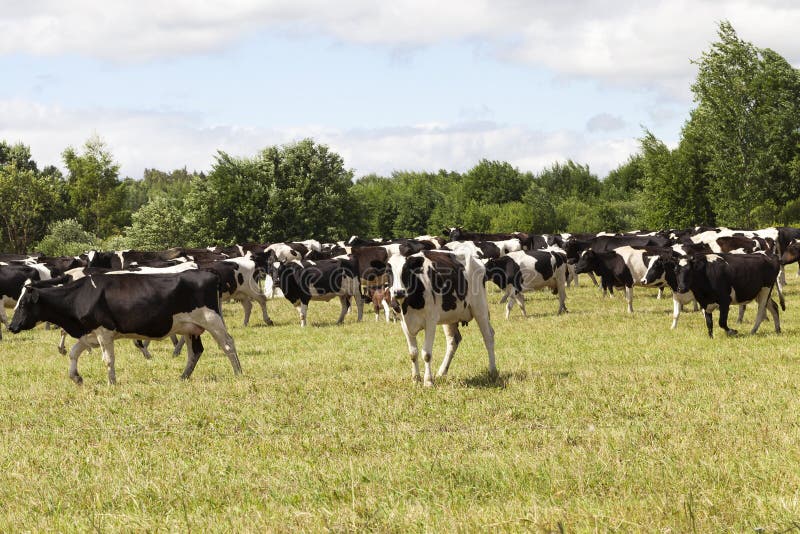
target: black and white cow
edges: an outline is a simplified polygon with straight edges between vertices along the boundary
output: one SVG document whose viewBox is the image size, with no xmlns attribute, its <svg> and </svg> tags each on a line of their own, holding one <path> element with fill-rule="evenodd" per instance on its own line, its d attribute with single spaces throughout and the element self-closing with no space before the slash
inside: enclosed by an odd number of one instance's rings
<svg viewBox="0 0 800 534">
<path fill-rule="evenodd" d="M 737 331 L 729 328 L 727 322 L 730 304 L 744 304 L 755 300 L 758 304 L 756 319 L 750 334 L 756 333 L 768 310 L 772 314 L 776 332 L 780 333 L 780 326 L 778 306 L 770 296 L 776 281 L 780 266 L 776 257 L 762 254 L 703 254 L 680 259 L 676 270 L 677 292 L 682 294 L 691 291 L 703 310 L 709 336 L 713 338 L 713 324 L 712 311 L 718 307 L 720 312 L 719 325 L 729 335 L 736 335 Z"/>
<path fill-rule="evenodd" d="M 115 385 L 114 340 L 120 338 L 147 339 L 161 339 L 171 334 L 189 335 L 190 341 L 186 366 L 181 377 L 185 379 L 190 377 L 203 350 L 200 336 L 205 330 L 209 332 L 229 359 L 236 375 L 242 371 L 233 340 L 226 329 L 219 306 L 217 277 L 211 273 L 200 271 L 188 271 L 180 274 L 143 276 L 134 274 L 102 275 L 91 275 L 61 286 L 44 288 L 26 287 L 19 299 L 9 329 L 13 333 L 33 328 L 40 322 L 46 321 L 58 325 L 78 340 L 70 351 L 70 378 L 78 384 L 83 383 L 77 367 L 78 358 L 83 351 L 93 346 L 99 346 L 108 372 L 108 382 Z"/>
<path fill-rule="evenodd" d="M 523 316 L 527 316 L 523 292 L 548 288 L 559 297 L 558 314 L 568 311 L 565 304 L 566 294 L 566 256 L 562 251 L 540 250 L 515 251 L 499 258 L 488 260 L 485 265 L 487 279 L 495 283 L 505 294 L 503 298 L 507 301 L 505 316 L 507 320 L 515 301 L 519 303 Z"/>
<path fill-rule="evenodd" d="M 608 293 L 613 294 L 613 288 L 624 288 L 625 292 L 628 312 L 632 314 L 632 294 L 634 282 L 632 275 L 623 258 L 614 251 L 599 252 L 590 248 L 582 253 L 575 267 L 576 274 L 589 273 L 594 273 L 601 277 L 601 287 L 604 294 Z"/>
<path fill-rule="evenodd" d="M 272 292 L 268 289 L 260 289 L 259 284 L 260 272 L 259 267 L 253 259 L 252 253 L 248 252 L 246 257 L 230 258 L 204 265 L 201 268 L 215 273 L 219 279 L 219 293 L 222 300 L 232 299 L 241 303 L 244 312 L 243 325 L 248 325 L 252 309 L 253 300 L 260 306 L 264 323 L 269 326 L 273 326 L 273 322 L 269 317 L 266 306 L 267 294 Z"/>
<path fill-rule="evenodd" d="M 455 352 L 462 338 L 459 329 L 459 323 L 465 324 L 474 318 L 479 326 L 488 355 L 490 376 L 497 375 L 494 348 L 494 333 L 489 320 L 489 310 L 485 286 L 485 267 L 474 255 L 439 251 L 426 251 L 406 257 L 395 255 L 389 259 L 392 274 L 391 297 L 398 304 L 401 314 L 401 325 L 407 342 L 412 364 L 412 379 L 419 381 L 417 333 L 424 329 L 423 359 L 425 364 L 424 381 L 425 386 L 433 386 L 431 362 L 436 326 L 443 325 L 447 347 L 444 359 L 436 376 L 446 375 Z"/>
<path fill-rule="evenodd" d="M 673 317 L 671 329 L 677 328 L 678 321 L 683 307 L 688 304 L 693 304 L 696 312 L 699 308 L 692 292 L 680 293 L 677 292 L 677 281 L 675 272 L 678 261 L 686 255 L 674 250 L 665 251 L 660 254 L 649 257 L 647 265 L 647 269 L 641 280 L 642 285 L 649 286 L 664 283 L 672 289 L 673 309 Z"/>
<path fill-rule="evenodd" d="M 25 284 L 29 280 L 40 280 L 40 271 L 28 265 L 14 264 L 2 264 L 0 267 L 0 323 L 8 328 L 8 321 L 5 308 L 12 308 L 16 305 Z M 0 339 L 2 339 L 2 327 L 0 327 Z"/>
<path fill-rule="evenodd" d="M 351 257 L 316 261 L 302 261 L 274 262 L 270 268 L 271 284 L 265 288 L 268 295 L 276 287 L 280 288 L 283 295 L 299 311 L 301 328 L 306 326 L 308 303 L 313 300 L 328 301 L 339 296 L 341 307 L 341 312 L 336 324 L 342 324 L 350 305 L 350 299 L 355 298 L 357 310 L 357 320 L 361 322 L 363 315 L 363 300 L 357 266 Z"/>
</svg>

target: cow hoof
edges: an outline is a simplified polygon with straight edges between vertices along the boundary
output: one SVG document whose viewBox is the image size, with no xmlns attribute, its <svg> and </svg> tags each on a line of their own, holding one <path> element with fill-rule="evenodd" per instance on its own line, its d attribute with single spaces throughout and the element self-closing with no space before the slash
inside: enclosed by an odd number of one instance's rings
<svg viewBox="0 0 800 534">
<path fill-rule="evenodd" d="M 423 387 L 433 387 L 434 385 L 434 384 L 433 380 L 426 380 L 423 385 L 425 386 Z"/>
<path fill-rule="evenodd" d="M 726 330 L 726 332 L 727 336 L 732 337 L 734 337 L 738 335 L 738 331 L 733 329 L 728 329 L 730 330 Z"/>
<path fill-rule="evenodd" d="M 64 355 L 68 354 L 66 348 L 60 347 L 58 349 L 59 354 Z"/>
<path fill-rule="evenodd" d="M 70 377 L 76 385 L 82 385 L 83 383 L 83 379 L 80 375 L 76 374 L 71 376 Z"/>
<path fill-rule="evenodd" d="M 413 375 L 412 373 L 412 380 L 415 382 L 421 382 L 422 380 L 420 375 Z"/>
<path fill-rule="evenodd" d="M 272 320 L 269 320 L 265 321 L 265 323 L 267 326 L 274 326 L 274 322 Z"/>
</svg>

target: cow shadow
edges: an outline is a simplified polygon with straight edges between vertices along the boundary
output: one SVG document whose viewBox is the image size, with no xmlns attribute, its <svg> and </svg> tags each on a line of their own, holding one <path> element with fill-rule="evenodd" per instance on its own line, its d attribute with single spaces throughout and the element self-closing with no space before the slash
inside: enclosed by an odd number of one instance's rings
<svg viewBox="0 0 800 534">
<path fill-rule="evenodd" d="M 492 375 L 486 370 L 477 375 L 465 379 L 460 382 L 465 386 L 470 388 L 489 389 L 505 389 L 511 380 L 518 381 L 523 381 L 528 379 L 528 372 L 523 371 L 501 372 L 496 375 Z"/>
</svg>

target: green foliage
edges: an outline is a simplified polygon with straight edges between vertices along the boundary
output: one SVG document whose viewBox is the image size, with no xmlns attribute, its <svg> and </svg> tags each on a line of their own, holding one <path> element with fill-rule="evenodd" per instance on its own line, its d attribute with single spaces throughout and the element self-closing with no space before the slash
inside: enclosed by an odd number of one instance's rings
<svg viewBox="0 0 800 534">
<path fill-rule="evenodd" d="M 721 22 L 718 33 L 719 41 L 713 43 L 698 62 L 698 76 L 692 87 L 697 107 L 691 118 L 692 125 L 701 135 L 708 160 L 709 188 L 718 222 L 726 225 L 750 227 L 755 225 L 753 208 L 771 200 L 781 205 L 800 196 L 800 183 L 792 178 L 792 164 L 800 152 L 800 74 L 780 55 L 769 49 L 760 49 L 740 39 L 729 22 Z"/>
<path fill-rule="evenodd" d="M 528 218 L 528 224 L 524 227 L 520 227 L 518 231 L 531 231 L 535 233 L 554 233 L 564 225 L 563 218 L 558 217 L 550 195 L 544 188 L 534 183 L 529 188 L 524 197 L 523 201 L 529 213 Z"/>
<path fill-rule="evenodd" d="M 394 187 L 393 192 L 397 214 L 392 229 L 392 236 L 413 236 L 426 233 L 428 226 L 428 221 L 436 205 L 443 201 L 444 195 L 437 187 L 437 176 L 431 173 L 401 172 L 393 174 Z"/>
<path fill-rule="evenodd" d="M 0 241 L 4 246 L 4 250 L 19 253 L 26 252 L 34 242 L 42 238 L 52 217 L 60 212 L 59 182 L 50 175 L 38 173 L 36 164 L 29 157 L 29 151 L 22 145 L 16 145 L 7 152 L 12 152 L 12 157 L 3 157 L 4 163 L 0 163 L 0 233 Z M 0 152 L 8 146 L 0 143 Z"/>
<path fill-rule="evenodd" d="M 610 171 L 606 178 L 602 181 L 602 189 L 601 196 L 606 199 L 611 200 L 629 200 L 643 190 L 645 178 L 644 173 L 643 156 L 640 154 L 636 154 L 629 157 L 627 161 L 616 168 Z"/>
<path fill-rule="evenodd" d="M 686 137 L 677 150 L 671 150 L 651 133 L 647 132 L 641 143 L 644 158 L 642 164 L 644 170 L 643 219 L 645 226 L 652 228 L 683 228 L 701 224 L 713 224 L 713 217 L 707 193 L 707 182 L 706 175 L 692 163 L 690 142 Z"/>
<path fill-rule="evenodd" d="M 119 165 L 114 162 L 109 149 L 99 137 L 91 137 L 85 144 L 81 155 L 74 148 L 68 147 L 62 154 L 68 173 L 67 187 L 71 203 L 82 226 L 101 236 L 109 235 L 122 228 L 130 215 L 123 210 L 125 190 L 120 187 L 118 176 Z"/>
<path fill-rule="evenodd" d="M 483 159 L 463 176 L 463 193 L 466 199 L 483 204 L 493 203 L 498 204 L 520 200 L 522 196 L 530 185 L 531 177 L 522 173 L 507 162 L 493 161 Z"/>
<path fill-rule="evenodd" d="M 572 197 L 587 199 L 599 195 L 602 189 L 602 184 L 596 176 L 590 172 L 588 165 L 581 165 L 569 159 L 565 164 L 557 163 L 546 169 L 536 176 L 535 181 L 537 185 L 546 191 L 549 196 L 557 202 Z"/>
<path fill-rule="evenodd" d="M 38 168 L 36 163 L 32 158 L 30 147 L 22 143 L 18 143 L 11 145 L 4 141 L 0 140 L 0 167 L 9 166 L 14 166 L 21 171 L 30 171 L 34 173 L 38 173 Z"/>
<path fill-rule="evenodd" d="M 51 223 L 48 228 L 48 232 L 34 249 L 49 256 L 70 256 L 77 255 L 89 250 L 100 248 L 100 242 L 95 235 L 86 231 L 76 219 L 66 219 Z"/>
<path fill-rule="evenodd" d="M 177 246 L 186 246 L 191 240 L 192 233 L 184 220 L 178 201 L 162 196 L 157 196 L 138 210 L 132 217 L 132 225 L 126 230 L 126 244 L 132 248 L 143 250 L 160 250 Z"/>
<path fill-rule="evenodd" d="M 398 208 L 394 194 L 395 182 L 392 178 L 381 177 L 373 174 L 361 178 L 355 182 L 351 190 L 354 204 L 359 207 L 356 213 L 350 214 L 359 218 L 354 233 L 362 236 L 377 237 L 390 237 L 394 235 L 393 226 L 398 214 Z"/>
</svg>

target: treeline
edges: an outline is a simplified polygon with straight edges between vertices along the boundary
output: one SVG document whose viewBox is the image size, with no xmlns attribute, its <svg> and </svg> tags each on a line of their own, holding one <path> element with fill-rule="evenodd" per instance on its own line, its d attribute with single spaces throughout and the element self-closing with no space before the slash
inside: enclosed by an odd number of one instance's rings
<svg viewBox="0 0 800 534">
<path fill-rule="evenodd" d="M 40 250 L 49 254 L 70 254 L 89 248 L 128 248 L 157 249 L 177 245 L 200 246 L 238 242 L 294 240 L 311 237 L 333 241 L 353 234 L 390 237 L 440 233 L 444 227 L 459 225 L 475 231 L 591 232 L 647 228 L 678 228 L 701 224 L 751 227 L 800 223 L 800 73 L 777 53 L 741 40 L 728 22 L 719 25 L 719 38 L 696 62 L 699 71 L 692 88 L 696 105 L 682 129 L 679 145 L 672 149 L 645 130 L 638 153 L 600 180 L 587 165 L 572 161 L 558 162 L 537 173 L 524 172 L 506 162 L 482 160 L 465 173 L 396 171 L 389 176 L 367 175 L 356 180 L 339 155 L 310 139 L 288 145 L 268 147 L 253 156 L 237 157 L 220 151 L 208 175 L 180 169 L 169 172 L 148 168 L 141 179 L 121 178 L 112 154 L 99 138 L 90 138 L 80 150 L 70 147 L 62 153 L 64 173 L 52 165 L 40 168 L 25 144 L 0 142 L 0 246 L 7 251 Z"/>
</svg>

